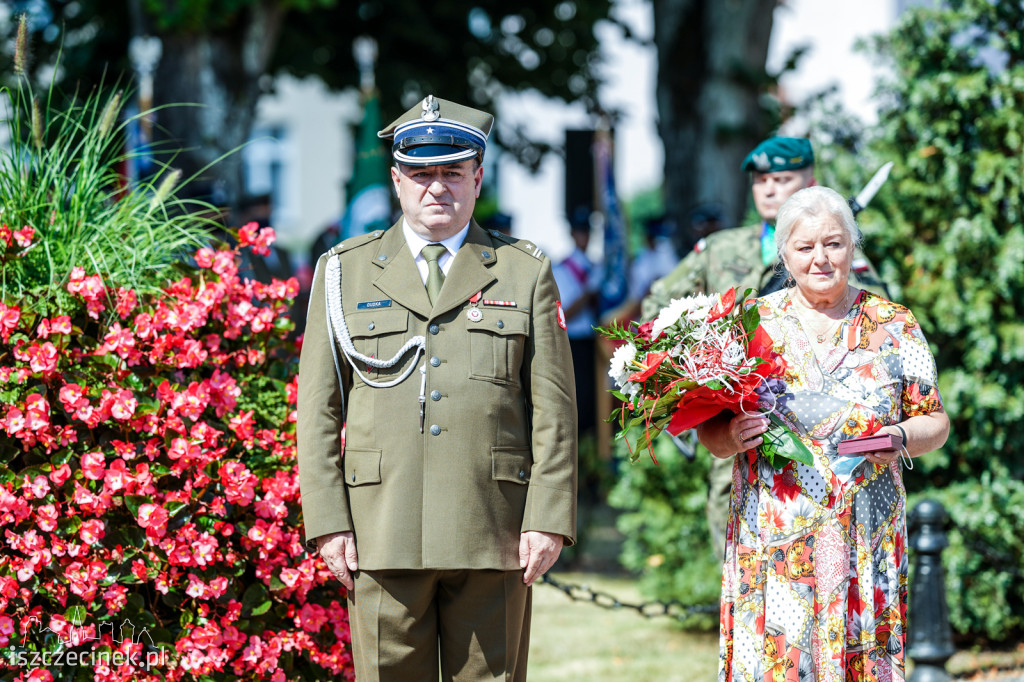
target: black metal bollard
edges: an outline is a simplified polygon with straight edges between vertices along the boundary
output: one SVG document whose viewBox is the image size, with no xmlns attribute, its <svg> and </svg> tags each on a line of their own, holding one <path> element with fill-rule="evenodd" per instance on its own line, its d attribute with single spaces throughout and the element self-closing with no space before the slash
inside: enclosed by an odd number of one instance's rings
<svg viewBox="0 0 1024 682">
<path fill-rule="evenodd" d="M 923 500 L 914 509 L 910 518 L 910 547 L 913 553 L 914 571 L 910 591 L 907 651 L 914 664 L 914 670 L 909 682 L 947 682 L 951 679 L 945 668 L 946 663 L 956 650 L 953 644 L 945 592 L 944 572 L 940 554 L 949 544 L 944 528 L 947 517 L 944 507 L 935 500 Z"/>
</svg>

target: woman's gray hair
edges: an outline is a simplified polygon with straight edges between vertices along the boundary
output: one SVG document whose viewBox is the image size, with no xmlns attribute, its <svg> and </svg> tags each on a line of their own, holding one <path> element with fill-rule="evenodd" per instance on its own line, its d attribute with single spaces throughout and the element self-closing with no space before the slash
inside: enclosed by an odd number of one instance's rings
<svg viewBox="0 0 1024 682">
<path fill-rule="evenodd" d="M 780 262 L 795 223 L 808 216 L 830 215 L 836 218 L 845 229 L 855 248 L 860 245 L 862 237 L 847 200 L 834 190 L 823 186 L 812 186 L 798 191 L 785 201 L 779 210 L 776 221 L 776 245 Z"/>
</svg>

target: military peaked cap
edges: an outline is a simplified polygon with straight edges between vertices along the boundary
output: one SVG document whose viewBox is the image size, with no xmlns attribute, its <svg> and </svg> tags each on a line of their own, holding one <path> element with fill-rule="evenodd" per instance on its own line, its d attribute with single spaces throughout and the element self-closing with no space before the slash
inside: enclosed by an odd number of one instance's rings
<svg viewBox="0 0 1024 682">
<path fill-rule="evenodd" d="M 813 147 L 807 138 L 773 137 L 763 141 L 748 154 L 744 160 L 741 167 L 743 171 L 756 171 L 764 173 L 799 169 L 814 165 Z"/>
<path fill-rule="evenodd" d="M 428 166 L 455 163 L 479 156 L 482 160 L 493 119 L 491 114 L 429 95 L 377 134 L 380 138 L 391 139 L 394 159 L 400 163 L 413 166 Z"/>
</svg>

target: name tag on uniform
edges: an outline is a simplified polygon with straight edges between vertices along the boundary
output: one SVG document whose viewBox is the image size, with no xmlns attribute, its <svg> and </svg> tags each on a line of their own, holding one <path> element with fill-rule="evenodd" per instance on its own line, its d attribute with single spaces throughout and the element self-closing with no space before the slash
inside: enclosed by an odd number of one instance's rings
<svg viewBox="0 0 1024 682">
<path fill-rule="evenodd" d="M 386 307 L 390 307 L 393 302 L 389 299 L 361 302 L 357 303 L 357 309 L 373 309 Z"/>
</svg>

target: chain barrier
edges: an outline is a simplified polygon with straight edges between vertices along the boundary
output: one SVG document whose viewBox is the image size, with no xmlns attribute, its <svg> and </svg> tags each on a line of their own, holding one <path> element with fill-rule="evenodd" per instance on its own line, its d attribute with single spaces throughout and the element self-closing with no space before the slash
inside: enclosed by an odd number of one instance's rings
<svg viewBox="0 0 1024 682">
<path fill-rule="evenodd" d="M 677 600 L 665 601 L 653 601 L 637 604 L 622 601 L 608 593 L 594 590 L 585 585 L 572 584 L 560 581 L 545 573 L 540 581 L 561 591 L 573 601 L 580 602 L 587 602 L 608 610 L 626 609 L 635 611 L 644 618 L 667 617 L 682 622 L 698 614 L 719 614 L 719 604 L 693 605 L 686 605 Z"/>
</svg>

